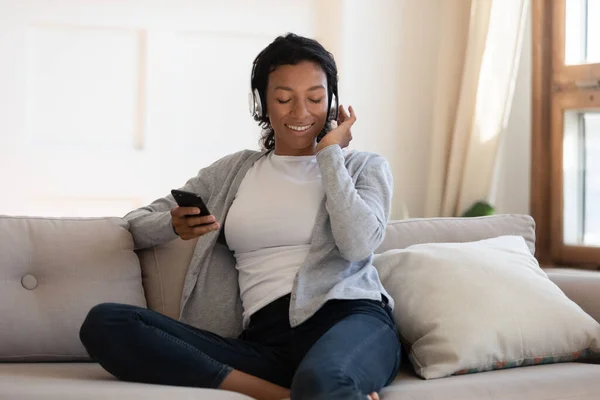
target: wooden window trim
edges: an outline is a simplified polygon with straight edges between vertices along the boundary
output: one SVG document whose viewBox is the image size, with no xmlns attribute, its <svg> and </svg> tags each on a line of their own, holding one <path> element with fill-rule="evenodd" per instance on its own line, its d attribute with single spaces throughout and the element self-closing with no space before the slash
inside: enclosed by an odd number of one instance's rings
<svg viewBox="0 0 600 400">
<path fill-rule="evenodd" d="M 563 236 L 563 173 L 562 169 L 563 149 L 564 109 L 600 109 L 600 90 L 579 90 L 575 83 L 600 80 L 600 64 L 595 64 L 568 66 L 564 65 L 565 0 L 532 0 L 532 37 L 533 41 L 532 68 L 532 101 L 531 198 L 530 202 L 531 214 L 536 222 L 536 256 L 542 266 L 559 265 L 599 269 L 600 259 L 600 247 L 565 246 Z"/>
<path fill-rule="evenodd" d="M 564 244 L 563 229 L 563 215 L 564 211 L 563 202 L 563 148 L 564 114 L 566 110 L 600 110 L 600 90 L 587 92 L 577 91 L 553 91 L 551 102 L 551 149 L 550 153 L 551 161 L 550 177 L 551 183 L 550 209 L 551 215 L 551 253 L 552 261 L 556 264 L 567 265 L 588 266 L 595 268 L 600 262 L 600 247 L 573 246 Z"/>
<path fill-rule="evenodd" d="M 550 9 L 551 27 L 552 31 L 547 35 L 546 40 L 550 40 L 550 46 L 552 53 L 552 66 L 551 77 L 554 87 L 566 90 L 572 90 L 574 87 L 573 83 L 577 81 L 590 81 L 600 79 L 600 63 L 596 64 L 576 65 L 565 66 L 565 28 L 566 0 L 558 0 L 544 1 Z"/>
<path fill-rule="evenodd" d="M 532 11 L 532 109 L 531 166 L 530 211 L 536 223 L 536 256 L 542 266 L 547 266 L 552 264 L 550 252 L 550 204 L 548 200 L 550 196 L 550 141 L 548 135 L 550 128 L 550 102 L 551 72 L 552 57 L 550 36 L 552 32 L 551 9 L 548 2 L 544 0 L 532 0 Z"/>
</svg>

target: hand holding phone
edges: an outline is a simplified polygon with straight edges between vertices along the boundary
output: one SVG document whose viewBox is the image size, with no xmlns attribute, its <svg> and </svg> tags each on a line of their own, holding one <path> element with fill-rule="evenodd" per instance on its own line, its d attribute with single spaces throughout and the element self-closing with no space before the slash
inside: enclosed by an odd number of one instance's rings
<svg viewBox="0 0 600 400">
<path fill-rule="evenodd" d="M 215 218 L 210 212 L 201 197 L 193 193 L 175 189 L 170 192 L 179 206 L 171 210 L 172 224 L 175 231 L 183 240 L 190 240 L 204 235 L 208 233 L 219 229 L 220 225 Z"/>
</svg>

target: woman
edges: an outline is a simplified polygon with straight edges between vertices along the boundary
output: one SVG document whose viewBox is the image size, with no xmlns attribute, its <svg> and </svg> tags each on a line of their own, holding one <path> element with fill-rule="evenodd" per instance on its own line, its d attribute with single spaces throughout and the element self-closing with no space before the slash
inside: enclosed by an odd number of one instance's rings
<svg viewBox="0 0 600 400">
<path fill-rule="evenodd" d="M 289 34 L 273 42 L 256 57 L 251 78 L 253 115 L 264 129 L 261 152 L 247 150 L 227 156 L 199 172 L 181 189 L 201 195 L 214 215 L 200 217 L 198 208 L 177 207 L 171 195 L 126 215 L 137 249 L 163 244 L 179 236 L 185 240 L 199 238 L 184 285 L 181 322 L 152 311 L 128 305 L 105 303 L 92 308 L 81 329 L 80 338 L 91 356 L 117 378 L 131 381 L 232 390 L 260 399 L 378 399 L 377 391 L 394 380 L 400 361 L 400 347 L 392 314 L 393 301 L 384 289 L 371 262 L 373 253 L 384 237 L 392 195 L 392 179 L 387 162 L 377 154 L 345 150 L 352 138 L 350 129 L 356 118 L 351 106 L 348 113 L 337 102 L 337 70 L 332 56 L 315 40 Z M 227 338 L 235 312 L 223 311 L 222 305 L 235 304 L 239 289 L 243 306 L 243 332 L 236 338 Z M 337 113 L 339 125 L 331 129 Z M 211 332 L 197 327 L 210 326 Z"/>
</svg>

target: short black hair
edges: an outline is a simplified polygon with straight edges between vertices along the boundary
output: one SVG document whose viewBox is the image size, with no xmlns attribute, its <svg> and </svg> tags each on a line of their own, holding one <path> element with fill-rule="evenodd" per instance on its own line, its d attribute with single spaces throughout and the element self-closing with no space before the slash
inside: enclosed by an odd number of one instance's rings
<svg viewBox="0 0 600 400">
<path fill-rule="evenodd" d="M 275 145 L 274 132 L 267 116 L 266 99 L 266 91 L 269 74 L 281 65 L 295 65 L 304 61 L 311 61 L 320 66 L 326 75 L 328 96 L 328 113 L 331 106 L 332 95 L 338 96 L 338 76 L 337 67 L 333 55 L 324 48 L 318 41 L 291 33 L 278 37 L 257 55 L 254 61 L 251 79 L 251 90 L 257 89 L 263 106 L 263 114 L 258 123 L 264 131 L 260 143 L 265 150 L 273 150 Z M 317 138 L 318 142 L 330 129 L 330 124 L 326 123 L 322 131 Z"/>
</svg>

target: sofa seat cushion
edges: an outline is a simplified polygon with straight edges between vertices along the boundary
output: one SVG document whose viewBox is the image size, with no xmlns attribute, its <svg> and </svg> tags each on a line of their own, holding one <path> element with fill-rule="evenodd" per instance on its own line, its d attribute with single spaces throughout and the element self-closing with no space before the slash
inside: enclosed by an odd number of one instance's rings
<svg viewBox="0 0 600 400">
<path fill-rule="evenodd" d="M 579 363 L 570 363 L 550 364 L 491 371 L 468 375 L 454 376 L 433 380 L 424 380 L 418 377 L 406 362 L 402 368 L 396 380 L 388 387 L 382 391 L 383 399 L 388 400 L 539 400 L 557 400 L 561 399 L 576 400 L 595 400 L 600 399 L 600 365 Z"/>
<path fill-rule="evenodd" d="M 119 302 L 145 307 L 146 303 L 143 290 L 139 260 L 133 250 L 133 240 L 127 228 L 127 222 L 119 218 L 45 218 L 0 216 L 0 332 L 0 361 L 73 361 L 90 359 L 79 339 L 79 330 L 86 315 L 94 305 L 104 302 Z"/>
<path fill-rule="evenodd" d="M 162 385 L 134 383 L 119 381 L 103 369 L 98 363 L 10 363 L 0 364 L 0 398 L 13 399 L 25 399 L 42 398 L 46 400 L 105 399 L 176 400 L 180 399 L 209 400 L 251 400 L 249 397 L 230 392 L 186 387 L 178 387 Z"/>
</svg>

